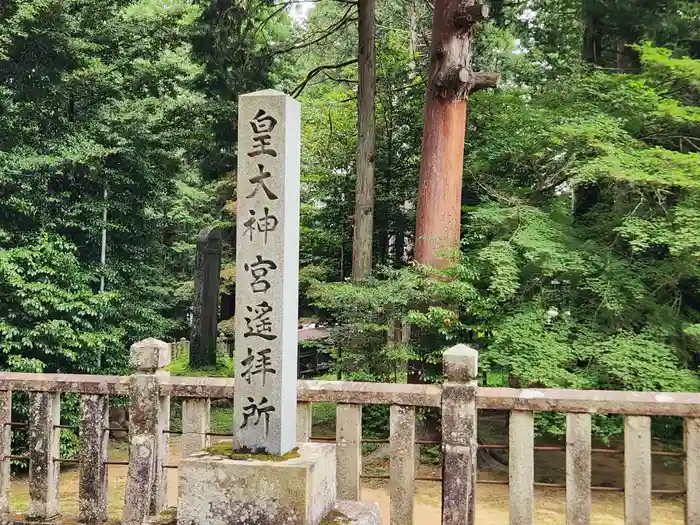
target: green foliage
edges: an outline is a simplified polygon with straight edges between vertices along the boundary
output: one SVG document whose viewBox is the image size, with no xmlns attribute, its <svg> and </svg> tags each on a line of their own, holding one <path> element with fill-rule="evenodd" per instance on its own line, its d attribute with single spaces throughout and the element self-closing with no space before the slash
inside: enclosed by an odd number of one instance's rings
<svg viewBox="0 0 700 525">
<path fill-rule="evenodd" d="M 320 427 L 324 430 L 320 433 L 324 436 L 328 436 L 333 434 L 335 429 L 336 415 L 336 404 L 323 402 L 321 403 L 314 403 L 312 406 L 312 419 L 314 428 Z"/>
<path fill-rule="evenodd" d="M 233 409 L 231 401 L 220 401 L 212 405 L 211 410 L 211 432 L 220 432 L 218 433 L 230 432 L 233 427 Z"/>
<path fill-rule="evenodd" d="M 700 304 L 697 300 L 699 243 L 700 117 L 698 110 L 698 60 L 684 56 L 697 38 L 697 8 L 693 2 L 670 0 L 654 4 L 560 0 L 540 0 L 526 5 L 492 2 L 493 21 L 476 31 L 476 68 L 503 72 L 502 89 L 471 95 L 464 168 L 461 263 L 435 278 L 420 268 L 387 271 L 384 267 L 406 267 L 405 246 L 410 246 L 416 193 L 417 154 L 420 149 L 423 89 L 408 87 L 424 70 L 411 70 L 427 53 L 396 27 L 407 27 L 409 8 L 386 2 L 379 9 L 378 52 L 376 196 L 374 245 L 375 276 L 358 285 L 345 282 L 349 257 L 354 179 L 355 118 L 353 65 L 328 76 L 352 81 L 334 83 L 329 78 L 304 91 L 306 148 L 303 171 L 309 205 L 302 218 L 308 243 L 301 252 L 309 263 L 322 255 L 331 283 L 312 284 L 307 294 L 313 307 L 333 326 L 330 341 L 345 377 L 374 381 L 405 380 L 405 360 L 421 358 L 424 377 L 439 380 L 440 352 L 459 341 L 479 348 L 486 383 L 501 386 L 652 390 L 698 390 Z M 607 440 L 621 429 L 618 417 L 596 416 L 595 435 Z M 549 416 L 538 419 L 538 432 L 562 433 L 561 419 Z M 407 343 L 396 335 L 401 322 L 413 326 L 413 338 Z M 349 55 L 339 42 L 333 49 L 338 62 Z M 655 427 L 656 432 L 672 433 L 678 430 L 673 424 Z"/>
<path fill-rule="evenodd" d="M 96 371 L 98 354 L 119 345 L 121 333 L 113 327 L 102 328 L 104 322 L 116 308 L 117 294 L 96 294 L 92 291 L 88 277 L 81 270 L 74 247 L 60 239 L 43 236 L 30 245 L 0 251 L 0 296 L 2 303 L 0 318 L 0 356 L 2 367 L 27 372 Z"/>
<path fill-rule="evenodd" d="M 240 91 L 265 86 L 273 58 L 255 62 L 255 53 L 263 54 L 269 36 L 285 39 L 291 24 L 283 16 L 263 30 L 247 25 L 251 13 L 263 20 L 273 7 L 249 3 L 244 10 L 214 6 L 206 7 L 184 0 L 40 0 L 29 2 L 10 0 L 0 8 L 0 98 L 0 195 L 6 203 L 0 212 L 0 248 L 7 251 L 2 259 L 3 277 L 34 294 L 23 301 L 12 297 L 11 314 L 3 366 L 24 370 L 39 369 L 70 371 L 69 360 L 81 371 L 95 371 L 100 353 L 104 372 L 125 372 L 125 348 L 140 338 L 187 334 L 186 314 L 192 300 L 186 285 L 193 278 L 194 240 L 203 226 L 225 220 L 221 200 L 231 198 L 231 186 L 221 179 L 229 176 L 236 141 L 235 102 Z M 54 258 L 51 276 L 13 270 L 23 254 Z M 103 226 L 107 233 L 106 268 L 99 265 Z M 105 278 L 107 294 L 95 296 L 101 276 Z M 106 208 L 107 224 L 101 221 Z M 234 25 L 241 33 L 228 31 Z"/>
<path fill-rule="evenodd" d="M 195 237 L 202 227 L 228 218 L 221 205 L 231 196 L 231 186 L 221 179 L 230 176 L 230 166 L 218 157 L 233 158 L 236 134 L 230 118 L 238 93 L 251 87 L 264 87 L 273 59 L 251 63 L 251 46 L 258 50 L 270 34 L 282 39 L 291 25 L 286 18 L 257 33 L 255 42 L 249 41 L 250 29 L 238 40 L 224 30 L 227 22 L 245 26 L 249 11 L 224 10 L 223 16 L 188 0 L 7 0 L 0 7 L 0 193 L 4 203 L 0 213 L 0 366 L 3 370 L 129 374 L 128 349 L 133 342 L 148 337 L 180 336 L 189 332 L 186 319 L 191 300 L 187 284 L 192 281 Z M 223 87 L 211 66 L 236 45 L 237 52 L 228 67 L 234 82 Z M 75 423 L 77 406 L 66 397 L 61 408 L 65 422 Z M 62 431 L 62 456 L 68 457 L 75 445 L 75 434 Z M 26 418 L 26 398 L 18 398 L 14 408 L 20 421 Z M 106 267 L 100 265 L 103 226 L 107 232 Z M 264 18 L 273 7 L 248 4 L 248 8 Z M 25 446 L 21 431 L 13 439 L 13 447 Z M 101 276 L 106 282 L 106 292 L 99 293 Z M 230 376 L 232 365 L 227 361 L 223 367 Z M 224 89 L 227 100 L 217 98 Z M 243 73 L 242 63 L 251 64 Z"/>
<path fill-rule="evenodd" d="M 341 371 L 353 374 L 356 379 L 392 381 L 396 379 L 396 364 L 402 359 L 408 359 L 411 354 L 409 348 L 400 349 L 388 343 L 387 337 L 395 321 L 399 320 L 408 312 L 407 305 L 417 294 L 416 286 L 417 279 L 407 272 L 391 271 L 382 278 L 372 278 L 361 286 L 345 283 L 319 283 L 311 287 L 308 294 L 313 305 L 324 312 L 326 321 L 332 324 L 329 337 L 330 343 L 335 351 L 336 363 Z"/>
<path fill-rule="evenodd" d="M 183 355 L 171 362 L 165 369 L 175 376 L 204 377 L 234 377 L 234 363 L 231 358 L 219 355 L 216 367 L 212 367 L 192 369 L 189 365 L 189 355 Z"/>
</svg>

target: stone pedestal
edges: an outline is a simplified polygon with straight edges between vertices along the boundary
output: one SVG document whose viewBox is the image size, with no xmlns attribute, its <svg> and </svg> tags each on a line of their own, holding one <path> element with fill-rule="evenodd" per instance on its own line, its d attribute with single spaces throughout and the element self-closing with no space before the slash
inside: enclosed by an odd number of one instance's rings
<svg viewBox="0 0 700 525">
<path fill-rule="evenodd" d="M 177 525 L 319 525 L 335 505 L 336 467 L 335 444 L 301 443 L 298 449 L 298 457 L 281 461 L 253 459 L 235 459 L 204 451 L 197 453 L 182 461 L 180 468 L 179 498 L 177 517 Z"/>
</svg>

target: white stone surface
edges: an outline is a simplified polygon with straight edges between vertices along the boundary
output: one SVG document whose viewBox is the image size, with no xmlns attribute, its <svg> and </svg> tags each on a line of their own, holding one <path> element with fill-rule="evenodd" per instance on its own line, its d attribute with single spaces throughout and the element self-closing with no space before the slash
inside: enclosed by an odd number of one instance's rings
<svg viewBox="0 0 700 525">
<path fill-rule="evenodd" d="M 337 501 L 333 509 L 337 514 L 334 525 L 382 525 L 381 518 L 380 507 L 378 503 L 369 503 L 353 501 Z"/>
<path fill-rule="evenodd" d="M 236 448 L 282 455 L 294 448 L 296 439 L 296 391 L 297 357 L 299 208 L 300 162 L 300 104 L 292 98 L 274 90 L 266 90 L 239 97 L 239 136 L 237 200 L 236 323 L 235 361 L 236 385 L 234 400 L 234 439 Z"/>
<path fill-rule="evenodd" d="M 213 454 L 192 456 L 182 461 L 179 471 L 180 479 L 180 490 L 177 517 L 177 525 L 318 525 L 335 504 L 335 446 L 331 444 L 305 443 L 299 445 L 300 457 L 284 461 L 234 460 Z"/>
</svg>

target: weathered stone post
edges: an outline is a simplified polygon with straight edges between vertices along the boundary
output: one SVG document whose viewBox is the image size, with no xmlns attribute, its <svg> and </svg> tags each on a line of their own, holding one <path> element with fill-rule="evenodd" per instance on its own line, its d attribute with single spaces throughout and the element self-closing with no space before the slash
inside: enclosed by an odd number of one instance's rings
<svg viewBox="0 0 700 525">
<path fill-rule="evenodd" d="M 151 496 L 151 506 L 150 511 L 152 515 L 158 514 L 166 508 L 167 504 L 168 480 L 167 471 L 162 467 L 168 463 L 170 442 L 170 434 L 167 432 L 170 427 L 170 396 L 159 395 L 158 399 L 156 452 L 154 467 L 154 478 L 155 484 Z M 168 345 L 168 350 L 160 356 L 159 367 L 155 373 L 157 382 L 162 378 L 170 376 L 170 373 L 162 368 L 170 364 L 171 360 L 170 345 Z"/>
<path fill-rule="evenodd" d="M 443 370 L 444 378 L 442 404 L 442 441 L 443 463 L 442 525 L 475 525 L 475 494 L 477 463 L 477 432 L 476 381 L 478 369 L 478 351 L 461 344 L 448 349 L 443 355 Z"/>
<path fill-rule="evenodd" d="M 30 396 L 29 437 L 28 441 L 29 461 L 29 483 L 30 503 L 27 517 L 36 520 L 46 520 L 56 517 L 59 513 L 58 493 L 59 485 L 60 464 L 53 459 L 59 457 L 60 419 L 60 393 L 32 392 Z"/>
<path fill-rule="evenodd" d="M 11 476 L 10 465 L 10 459 L 5 457 L 11 455 L 11 426 L 10 426 L 12 410 L 12 392 L 8 390 L 0 391 L 0 426 L 0 460 L 0 518 L 10 513 L 10 508 L 9 493 Z"/>
<path fill-rule="evenodd" d="M 82 395 L 81 406 L 80 435 L 80 467 L 79 502 L 80 522 L 87 524 L 102 523 L 108 519 L 107 509 L 108 475 L 106 462 L 108 458 L 108 441 L 109 411 L 108 396 L 99 394 Z"/>
<path fill-rule="evenodd" d="M 196 368 L 216 365 L 218 304 L 219 297 L 222 247 L 221 229 L 210 226 L 203 229 L 198 235 L 197 242 L 195 268 L 195 293 L 193 307 L 193 319 L 190 346 L 189 362 L 191 367 Z"/>
<path fill-rule="evenodd" d="M 210 441 L 209 437 L 206 433 L 210 431 L 210 419 L 211 401 L 207 398 L 187 398 L 182 400 L 182 456 L 186 457 L 201 450 L 209 445 Z"/>
<path fill-rule="evenodd" d="M 158 454 L 162 451 L 163 417 L 159 414 L 163 405 L 156 371 L 170 363 L 170 345 L 160 340 L 150 338 L 134 344 L 131 348 L 131 362 L 137 372 L 131 377 L 129 415 L 130 457 L 128 470 L 123 525 L 143 525 L 151 510 L 153 493 L 160 494 L 163 490 L 164 477 L 157 472 L 162 471 L 162 459 Z"/>
</svg>

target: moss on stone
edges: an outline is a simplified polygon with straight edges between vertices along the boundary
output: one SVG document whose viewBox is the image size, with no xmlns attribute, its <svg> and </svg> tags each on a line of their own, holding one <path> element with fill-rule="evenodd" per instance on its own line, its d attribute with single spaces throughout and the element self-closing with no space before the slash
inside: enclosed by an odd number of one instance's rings
<svg viewBox="0 0 700 525">
<path fill-rule="evenodd" d="M 177 509 L 172 507 L 164 510 L 157 516 L 151 517 L 149 521 L 150 525 L 177 525 Z"/>
<path fill-rule="evenodd" d="M 279 462 L 301 457 L 296 447 L 287 453 L 281 456 L 273 455 L 265 453 L 256 453 L 251 451 L 239 450 L 234 450 L 231 442 L 225 441 L 204 449 L 205 452 L 226 457 L 235 460 L 254 460 Z"/>
<path fill-rule="evenodd" d="M 350 521 L 348 517 L 344 514 L 336 510 L 331 510 L 327 516 L 321 521 L 320 525 L 347 525 Z"/>
</svg>

